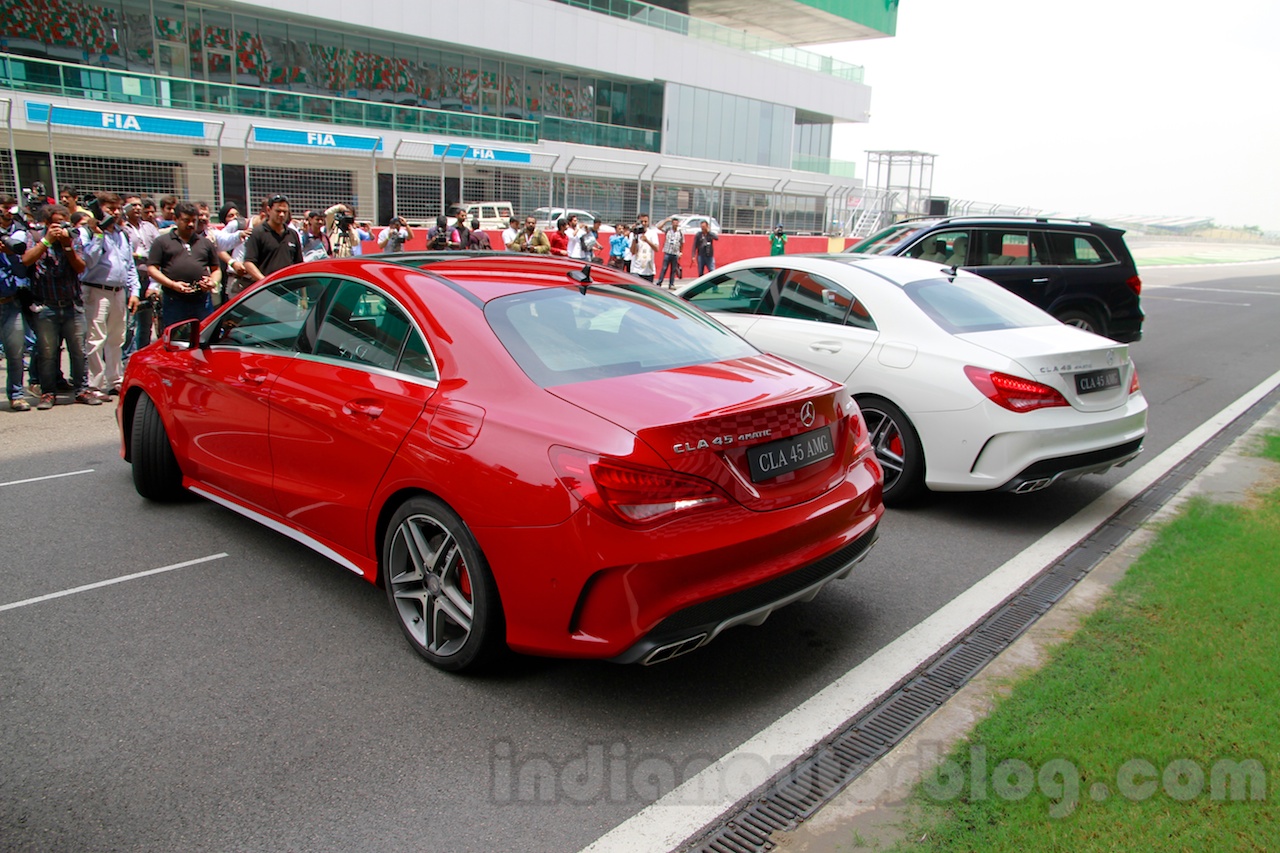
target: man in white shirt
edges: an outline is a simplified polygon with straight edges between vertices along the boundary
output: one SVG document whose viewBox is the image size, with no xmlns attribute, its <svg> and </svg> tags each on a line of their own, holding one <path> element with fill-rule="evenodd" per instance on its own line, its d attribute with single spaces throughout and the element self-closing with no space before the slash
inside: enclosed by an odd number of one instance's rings
<svg viewBox="0 0 1280 853">
<path fill-rule="evenodd" d="M 580 260 L 585 259 L 586 253 L 582 244 L 582 238 L 587 232 L 586 227 L 580 223 L 577 214 L 568 214 L 566 233 L 568 240 L 567 250 L 569 259 Z"/>
<path fill-rule="evenodd" d="M 659 233 L 657 229 L 650 226 L 648 213 L 641 213 L 638 220 L 637 227 L 633 230 L 631 272 L 639 277 L 653 283 L 655 274 L 655 256 L 659 248 Z"/>
<path fill-rule="evenodd" d="M 503 231 L 501 236 L 504 244 L 504 249 L 509 249 L 519 234 L 520 232 L 520 224 L 517 217 L 513 216 L 509 218 L 509 226 Z"/>
<path fill-rule="evenodd" d="M 403 246 L 412 239 L 412 232 L 401 217 L 395 216 L 390 221 L 388 226 L 379 236 L 377 241 L 383 252 L 392 253 L 403 251 Z"/>
</svg>

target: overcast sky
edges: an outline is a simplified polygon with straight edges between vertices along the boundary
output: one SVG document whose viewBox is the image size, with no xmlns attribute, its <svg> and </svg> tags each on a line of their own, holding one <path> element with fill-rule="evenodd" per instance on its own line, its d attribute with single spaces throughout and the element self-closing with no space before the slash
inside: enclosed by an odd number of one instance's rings
<svg viewBox="0 0 1280 853">
<path fill-rule="evenodd" d="M 935 154 L 934 195 L 1096 216 L 1139 214 L 1211 217 L 1220 225 L 1253 225 L 1280 230 L 1280 0 L 1072 0 L 900 0 L 896 37 L 814 48 L 865 67 L 865 81 L 872 89 L 870 124 L 836 125 L 832 157 L 856 161 L 858 176 L 865 177 L 866 150 L 920 150 Z"/>
</svg>

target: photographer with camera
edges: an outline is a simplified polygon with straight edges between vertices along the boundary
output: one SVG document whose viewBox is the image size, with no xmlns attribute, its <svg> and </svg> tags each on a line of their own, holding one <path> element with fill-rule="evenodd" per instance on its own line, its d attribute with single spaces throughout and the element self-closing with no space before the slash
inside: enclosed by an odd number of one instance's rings
<svg viewBox="0 0 1280 853">
<path fill-rule="evenodd" d="M 32 183 L 30 187 L 22 189 L 23 199 L 23 204 L 30 219 L 31 224 L 41 221 L 41 209 L 53 200 L 47 196 L 46 186 L 41 182 L 37 181 Z"/>
<path fill-rule="evenodd" d="M 787 240 L 787 236 L 782 225 L 780 223 L 769 236 L 770 244 L 770 255 L 775 256 L 785 254 L 785 248 Z"/>
<path fill-rule="evenodd" d="M 447 217 L 442 214 L 437 217 L 436 224 L 428 232 L 428 251 L 456 250 L 462 248 L 461 239 L 456 228 L 450 225 Z"/>
<path fill-rule="evenodd" d="M 13 197 L 0 198 L 0 342 L 3 346 L 6 360 L 6 396 L 13 411 L 29 411 L 32 406 L 25 400 L 23 355 L 26 347 L 27 326 L 24 303 L 30 300 L 28 270 L 21 260 L 27 248 L 28 236 L 21 218 L 21 211 Z"/>
<path fill-rule="evenodd" d="M 631 272 L 639 277 L 653 283 L 655 274 L 655 256 L 659 248 L 659 233 L 657 229 L 649 226 L 649 214 L 641 213 L 632 231 L 632 256 Z"/>
<path fill-rule="evenodd" d="M 528 216 L 525 221 L 525 227 L 508 246 L 509 251 L 526 252 L 547 255 L 551 253 L 550 242 L 546 234 L 536 228 L 536 217 Z"/>
<path fill-rule="evenodd" d="M 401 217 L 393 215 L 387 227 L 378 237 L 378 243 L 384 253 L 397 253 L 403 251 L 403 246 L 413 238 L 412 231 Z"/>
<path fill-rule="evenodd" d="M 362 255 L 361 242 L 373 239 L 368 222 L 357 223 L 355 209 L 343 203 L 337 203 L 326 210 L 326 231 L 329 236 L 333 258 L 342 258 Z"/>
<path fill-rule="evenodd" d="M 121 196 L 110 192 L 98 192 L 90 208 L 92 215 L 85 224 L 91 236 L 83 243 L 82 254 L 86 267 L 81 277 L 87 326 L 86 345 L 86 364 L 90 392 L 104 399 L 111 393 L 117 393 L 123 377 L 123 350 L 129 301 L 139 295 L 139 279 L 129 238 L 123 228 Z"/>
<path fill-rule="evenodd" d="M 85 317 L 80 276 L 86 268 L 67 225 L 69 214 L 65 206 L 59 204 L 43 206 L 44 234 L 37 240 L 34 232 L 29 235 L 28 248 L 21 260 L 27 266 L 34 301 L 30 309 L 35 318 L 41 391 L 41 397 L 36 409 L 50 410 L 56 403 L 60 348 L 65 345 L 69 357 L 72 376 L 71 383 L 76 402 L 100 406 L 101 398 L 89 392 L 84 349 Z"/>
</svg>

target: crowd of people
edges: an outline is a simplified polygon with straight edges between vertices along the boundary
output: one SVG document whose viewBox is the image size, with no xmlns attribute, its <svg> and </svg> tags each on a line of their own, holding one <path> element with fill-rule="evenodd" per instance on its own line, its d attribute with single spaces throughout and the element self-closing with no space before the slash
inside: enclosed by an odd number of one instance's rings
<svg viewBox="0 0 1280 853">
<path fill-rule="evenodd" d="M 580 222 L 573 213 L 556 221 L 554 232 L 543 232 L 533 216 L 526 217 L 522 228 L 517 217 L 512 217 L 502 237 L 506 249 L 602 263 L 631 273 L 650 282 L 673 289 L 676 280 L 682 276 L 680 261 L 685 239 L 678 217 L 670 216 L 651 226 L 648 214 L 641 213 L 634 225 L 615 223 L 613 234 L 606 239 L 601 233 L 598 219 L 589 225 Z M 715 243 L 719 238 L 704 220 L 693 237 L 692 254 L 700 275 L 715 268 Z"/>
<path fill-rule="evenodd" d="M 6 360 L 6 396 L 13 411 L 45 410 L 69 396 L 76 403 L 97 406 L 118 394 L 129 354 L 150 343 L 157 330 L 185 320 L 204 318 L 222 301 L 280 269 L 308 261 L 361 255 L 363 243 L 374 240 L 370 222 L 358 220 L 353 206 L 341 202 L 296 218 L 286 195 L 272 194 L 251 214 L 233 202 L 221 206 L 214 223 L 209 204 L 165 195 L 157 200 L 103 190 L 82 195 L 75 187 L 62 187 L 58 199 L 28 198 L 25 209 L 12 196 L 0 198 L 0 344 Z M 600 223 L 583 224 L 574 214 L 556 221 L 554 231 L 542 231 L 534 217 L 512 218 L 501 236 L 503 249 L 607 264 L 674 290 L 685 237 L 677 217 L 669 217 L 652 226 L 646 213 L 633 226 L 619 223 L 607 238 L 600 233 Z M 426 235 L 428 251 L 498 249 L 476 219 L 468 221 L 462 207 L 440 217 Z M 403 218 L 395 216 L 375 239 L 381 252 L 402 252 L 416 235 Z M 714 243 L 717 238 L 705 222 L 692 239 L 699 275 L 715 267 Z M 63 372 L 64 353 L 71 377 Z"/>
<path fill-rule="evenodd" d="M 213 223 L 209 204 L 166 195 L 157 200 L 104 191 L 82 194 L 73 187 L 62 187 L 57 200 L 29 197 L 25 209 L 12 197 L 0 198 L 0 343 L 5 355 L 7 400 L 13 411 L 41 410 L 52 409 L 64 394 L 80 404 L 100 405 L 118 393 L 129 354 L 150 343 L 156 330 L 187 319 L 204 319 L 221 301 L 277 270 L 305 260 L 361 254 L 361 242 L 372 239 L 368 223 L 357 223 L 354 210 L 342 202 L 294 221 L 287 197 L 273 194 L 252 215 L 234 203 L 223 205 Z M 64 354 L 70 377 L 63 373 Z"/>
</svg>

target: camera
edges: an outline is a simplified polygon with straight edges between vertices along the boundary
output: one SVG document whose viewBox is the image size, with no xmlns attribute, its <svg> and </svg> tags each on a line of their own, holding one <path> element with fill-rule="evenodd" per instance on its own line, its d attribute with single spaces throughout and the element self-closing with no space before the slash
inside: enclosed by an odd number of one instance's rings
<svg viewBox="0 0 1280 853">
<path fill-rule="evenodd" d="M 27 248 L 27 243 L 25 239 L 14 234 L 4 235 L 0 242 L 0 246 L 6 252 L 19 255 L 23 254 Z"/>
<path fill-rule="evenodd" d="M 346 231 L 354 224 L 355 218 L 351 213 L 344 211 L 337 211 L 334 216 L 334 226 L 335 230 L 341 232 Z"/>
<path fill-rule="evenodd" d="M 22 189 L 23 204 L 31 218 L 38 220 L 43 206 L 48 203 L 47 191 L 45 185 L 41 182 L 34 182 L 30 187 Z"/>
<path fill-rule="evenodd" d="M 93 200 L 87 203 L 86 208 L 97 222 L 100 229 L 107 230 L 111 228 L 116 222 L 116 216 L 107 216 L 104 218 L 100 200 L 95 197 Z"/>
</svg>

